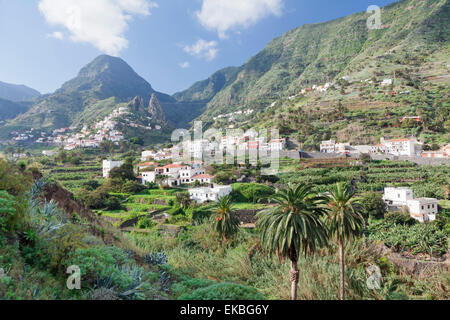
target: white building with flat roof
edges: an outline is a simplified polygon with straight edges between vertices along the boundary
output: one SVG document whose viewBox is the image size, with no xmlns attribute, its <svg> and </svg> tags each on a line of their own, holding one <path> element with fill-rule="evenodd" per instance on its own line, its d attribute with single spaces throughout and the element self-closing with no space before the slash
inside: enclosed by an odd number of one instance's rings
<svg viewBox="0 0 450 320">
<path fill-rule="evenodd" d="M 435 220 L 438 212 L 438 203 L 437 199 L 429 198 L 417 198 L 412 200 L 408 200 L 407 203 L 408 209 L 411 217 L 421 222 L 430 222 Z"/>
<path fill-rule="evenodd" d="M 148 183 L 155 183 L 156 179 L 156 175 L 155 171 L 143 171 L 145 172 L 141 172 L 141 180 L 143 185 L 145 185 Z"/>
<path fill-rule="evenodd" d="M 232 186 L 225 186 L 213 185 L 209 187 L 205 187 L 189 189 L 190 198 L 198 203 L 203 203 L 209 201 L 217 202 L 221 198 L 228 195 L 232 192 Z"/>
<path fill-rule="evenodd" d="M 108 179 L 110 171 L 115 168 L 120 167 L 122 164 L 123 166 L 123 161 L 119 161 L 103 160 L 103 177 Z"/>
<path fill-rule="evenodd" d="M 334 140 L 328 140 L 326 141 L 322 141 L 320 147 L 320 152 L 325 153 L 334 153 L 336 149 L 335 150 L 336 145 L 336 141 Z"/>
<path fill-rule="evenodd" d="M 383 199 L 386 203 L 387 205 L 394 206 L 406 206 L 408 200 L 413 200 L 414 198 L 413 192 L 411 189 L 404 187 L 395 188 L 393 187 L 388 187 L 384 189 L 384 194 Z"/>
<path fill-rule="evenodd" d="M 414 156 L 416 152 L 416 148 L 415 147 L 417 143 L 417 140 L 412 138 L 410 139 L 404 138 L 406 139 L 397 139 L 387 140 L 381 139 L 381 143 L 384 145 L 385 149 L 385 153 L 400 156 Z"/>
</svg>

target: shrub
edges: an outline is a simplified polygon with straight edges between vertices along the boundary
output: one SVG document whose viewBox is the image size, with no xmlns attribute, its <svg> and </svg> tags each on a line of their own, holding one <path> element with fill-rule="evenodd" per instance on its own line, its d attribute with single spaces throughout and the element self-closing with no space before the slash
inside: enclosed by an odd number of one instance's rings
<svg viewBox="0 0 450 320">
<path fill-rule="evenodd" d="M 387 211 L 387 206 L 383 200 L 381 194 L 374 192 L 367 192 L 362 196 L 361 203 L 362 204 L 364 217 L 367 219 L 369 217 L 376 219 L 382 219 Z"/>
<path fill-rule="evenodd" d="M 256 202 L 260 199 L 268 197 L 274 193 L 273 188 L 261 184 L 249 183 L 247 184 L 237 183 L 233 185 L 233 197 L 234 201 L 239 202 Z"/>
<path fill-rule="evenodd" d="M 121 204 L 120 200 L 116 197 L 113 196 L 106 199 L 105 203 L 107 210 L 120 210 L 121 208 Z"/>
<path fill-rule="evenodd" d="M 178 299 L 181 300 L 265 300 L 266 298 L 254 288 L 246 286 L 240 284 L 236 284 L 225 282 L 216 284 L 203 288 L 197 289 L 190 293 L 186 293 L 181 295 Z"/>
<path fill-rule="evenodd" d="M 17 205 L 14 197 L 10 195 L 5 191 L 0 191 L 0 231 L 11 231 L 14 227 L 13 219 L 17 212 L 15 206 Z"/>
<path fill-rule="evenodd" d="M 121 288 L 126 288 L 132 283 L 133 279 L 129 274 L 122 272 L 121 267 L 132 263 L 127 253 L 121 249 L 116 247 L 97 246 L 85 249 L 78 249 L 71 253 L 65 263 L 66 266 L 77 265 L 80 269 L 82 277 L 82 284 L 91 285 L 96 281 L 100 279 L 110 279 L 113 284 Z"/>
<path fill-rule="evenodd" d="M 129 180 L 125 182 L 122 187 L 121 190 L 123 193 L 129 193 L 134 194 L 142 192 L 145 188 L 143 185 L 135 181 L 134 181 Z"/>
<path fill-rule="evenodd" d="M 142 217 L 138 220 L 137 225 L 137 227 L 140 229 L 150 229 L 154 227 L 158 223 L 156 223 L 147 217 Z"/>
</svg>

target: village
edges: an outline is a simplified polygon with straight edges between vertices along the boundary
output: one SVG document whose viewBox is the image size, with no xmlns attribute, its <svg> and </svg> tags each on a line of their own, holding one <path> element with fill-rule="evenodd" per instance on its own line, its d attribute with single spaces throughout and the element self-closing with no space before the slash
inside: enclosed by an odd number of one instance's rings
<svg viewBox="0 0 450 320">
<path fill-rule="evenodd" d="M 252 149 L 257 150 L 282 151 L 286 149 L 286 139 L 275 139 L 268 142 L 263 138 L 249 136 L 239 137 L 230 137 L 223 137 L 220 143 L 214 144 L 206 140 L 189 141 L 173 147 L 159 150 L 148 150 L 142 151 L 140 161 L 135 168 L 136 179 L 144 186 L 157 185 L 164 185 L 169 188 L 180 188 L 187 191 L 191 200 L 199 204 L 216 202 L 232 193 L 233 189 L 231 185 L 224 185 L 216 183 L 215 176 L 207 173 L 207 164 L 202 160 L 204 156 L 218 151 L 224 153 L 228 150 L 240 149 L 247 153 Z M 413 190 L 406 187 L 385 187 L 383 199 L 389 211 L 401 211 L 406 212 L 414 219 L 422 223 L 428 223 L 436 220 L 439 208 L 438 200 L 434 198 L 424 197 L 415 198 Z M 340 153 L 345 155 L 366 154 L 386 154 L 412 156 L 420 154 L 420 144 L 414 139 L 400 139 L 386 140 L 382 139 L 381 144 L 372 146 L 352 146 L 348 143 L 337 143 L 333 141 L 323 141 L 321 145 L 321 153 Z M 111 170 L 123 165 L 125 161 L 116 161 L 105 159 L 102 164 L 103 172 L 103 178 L 107 179 Z M 184 147 L 190 159 L 195 159 L 187 162 L 178 161 L 183 154 L 180 150 L 180 146 Z M 450 146 L 446 146 L 441 149 L 443 157 L 448 157 Z"/>
<path fill-rule="evenodd" d="M 414 136 L 409 138 L 391 139 L 380 138 L 380 144 L 370 145 L 356 145 L 352 146 L 349 142 L 339 143 L 333 140 L 322 141 L 320 145 L 320 152 L 330 154 L 340 154 L 352 156 L 361 154 L 378 155 L 388 155 L 414 157 L 433 158 L 450 158 L 450 144 L 443 146 L 438 150 L 434 151 L 423 151 L 423 143 L 419 142 Z"/>
<path fill-rule="evenodd" d="M 46 144 L 59 146 L 64 148 L 64 150 L 70 151 L 79 148 L 98 148 L 103 141 L 110 141 L 117 145 L 125 138 L 123 133 L 117 129 L 118 120 L 120 119 L 126 123 L 126 125 L 132 128 L 139 128 L 150 131 L 153 130 L 161 130 L 161 126 L 155 124 L 154 128 L 149 124 L 145 126 L 135 123 L 127 117 L 130 113 L 128 107 L 119 107 L 106 116 L 101 120 L 97 121 L 93 124 L 88 126 L 84 125 L 79 132 L 75 132 L 77 128 L 73 127 L 62 128 L 53 130 L 52 134 L 47 134 L 43 132 L 38 133 L 36 130 L 32 129 L 24 133 L 12 132 L 13 137 L 12 140 L 18 142 L 29 142 L 38 137 L 34 142 L 40 144 Z M 51 153 L 49 150 L 45 152 Z"/>
</svg>

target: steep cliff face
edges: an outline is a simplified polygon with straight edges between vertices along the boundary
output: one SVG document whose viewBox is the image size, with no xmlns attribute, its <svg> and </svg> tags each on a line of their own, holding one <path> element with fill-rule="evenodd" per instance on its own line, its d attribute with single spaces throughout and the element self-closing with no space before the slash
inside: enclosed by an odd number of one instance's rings
<svg viewBox="0 0 450 320">
<path fill-rule="evenodd" d="M 152 94 L 149 104 L 148 111 L 153 119 L 153 120 L 162 122 L 167 123 L 167 120 L 164 112 L 155 94 Z"/>
<path fill-rule="evenodd" d="M 145 106 L 144 99 L 141 97 L 137 96 L 129 103 L 128 107 L 131 112 L 136 113 L 143 113 L 147 110 L 145 110 Z"/>
</svg>

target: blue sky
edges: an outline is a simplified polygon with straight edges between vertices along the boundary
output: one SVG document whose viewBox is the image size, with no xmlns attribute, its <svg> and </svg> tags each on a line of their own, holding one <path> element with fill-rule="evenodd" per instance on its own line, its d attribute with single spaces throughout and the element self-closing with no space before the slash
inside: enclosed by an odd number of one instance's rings
<svg viewBox="0 0 450 320">
<path fill-rule="evenodd" d="M 269 41 L 291 29 L 310 23 L 322 22 L 366 10 L 369 5 L 385 6 L 395 0 L 222 0 L 0 0 L 0 81 L 27 85 L 44 93 L 52 92 L 77 74 L 80 68 L 102 53 L 106 53 L 122 57 L 129 64 L 157 90 L 171 94 L 189 87 L 196 81 L 204 79 L 223 67 L 241 65 L 266 46 Z"/>
</svg>

